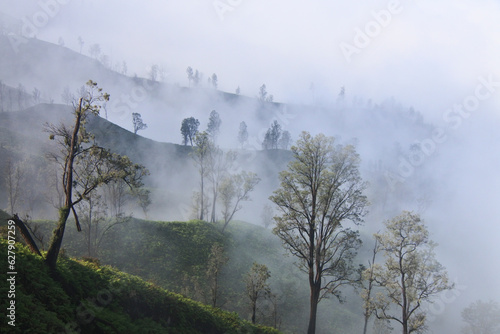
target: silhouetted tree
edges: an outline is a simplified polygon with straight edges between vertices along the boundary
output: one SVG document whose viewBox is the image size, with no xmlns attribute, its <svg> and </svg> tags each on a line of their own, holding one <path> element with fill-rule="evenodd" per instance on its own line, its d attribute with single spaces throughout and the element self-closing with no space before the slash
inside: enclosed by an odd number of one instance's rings
<svg viewBox="0 0 500 334">
<path fill-rule="evenodd" d="M 278 142 L 278 146 L 280 149 L 287 150 L 291 144 L 291 136 L 289 132 L 285 130 L 281 135 L 281 136 Z"/>
<path fill-rule="evenodd" d="M 218 112 L 214 110 L 212 110 L 209 117 L 209 120 L 207 128 L 207 132 L 213 141 L 216 142 L 217 137 L 220 131 L 220 127 L 222 122 L 221 120 Z"/>
<path fill-rule="evenodd" d="M 247 141 L 248 139 L 248 132 L 246 123 L 243 120 L 240 124 L 239 128 L 238 137 L 238 141 L 242 147 Z"/>
<path fill-rule="evenodd" d="M 148 125 L 144 123 L 142 119 L 141 114 L 137 113 L 132 113 L 132 118 L 133 124 L 134 134 L 138 134 L 136 133 L 141 130 L 147 129 Z"/>
<path fill-rule="evenodd" d="M 185 118 L 182 122 L 181 127 L 181 131 L 180 129 L 183 139 L 183 144 L 187 146 L 188 140 L 190 143 L 192 147 L 193 145 L 193 141 L 198 131 L 198 126 L 199 128 L 200 123 L 198 120 L 193 117 L 188 117 L 190 118 Z"/>
<path fill-rule="evenodd" d="M 186 72 L 188 77 L 188 81 L 189 87 L 191 87 L 191 83 L 193 80 L 194 76 L 193 69 L 191 67 L 187 67 Z"/>
<path fill-rule="evenodd" d="M 264 140 L 262 144 L 263 149 L 277 149 L 278 147 L 278 142 L 281 136 L 281 127 L 275 119 L 266 133 Z"/>
<path fill-rule="evenodd" d="M 216 74 L 214 72 L 211 77 L 211 83 L 214 88 L 217 89 L 218 85 L 218 78 Z"/>
</svg>

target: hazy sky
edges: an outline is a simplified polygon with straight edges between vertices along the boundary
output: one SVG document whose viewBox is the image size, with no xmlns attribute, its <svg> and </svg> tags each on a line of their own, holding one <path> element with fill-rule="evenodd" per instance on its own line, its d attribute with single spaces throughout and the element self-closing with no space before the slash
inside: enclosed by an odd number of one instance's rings
<svg viewBox="0 0 500 334">
<path fill-rule="evenodd" d="M 78 50 L 77 36 L 81 36 L 85 42 L 84 54 L 92 43 L 98 43 L 113 62 L 127 61 L 130 74 L 146 75 L 148 66 L 155 64 L 162 66 L 168 74 L 167 81 L 187 85 L 185 70 L 188 65 L 203 72 L 206 78 L 214 72 L 219 76 L 219 89 L 232 92 L 239 86 L 243 95 L 255 96 L 260 85 L 264 82 L 277 101 L 309 103 L 311 94 L 310 87 L 313 82 L 318 99 L 333 101 L 341 86 L 345 86 L 348 96 L 358 95 L 378 101 L 393 96 L 407 105 L 412 105 L 429 115 L 440 118 L 443 110 L 472 92 L 477 84 L 477 77 L 493 74 L 500 78 L 500 19 L 500 2 L 491 0 L 417 1 L 398 0 L 353 2 L 317 0 L 306 1 L 288 0 L 275 1 L 253 0 L 116 1 L 76 0 L 2 1 L 1 11 L 34 23 L 41 11 L 49 14 L 49 20 L 40 24 L 37 33 L 39 38 L 55 42 L 62 37 L 68 47 Z M 42 4 L 58 4 L 56 9 L 52 6 L 47 7 Z"/>
</svg>

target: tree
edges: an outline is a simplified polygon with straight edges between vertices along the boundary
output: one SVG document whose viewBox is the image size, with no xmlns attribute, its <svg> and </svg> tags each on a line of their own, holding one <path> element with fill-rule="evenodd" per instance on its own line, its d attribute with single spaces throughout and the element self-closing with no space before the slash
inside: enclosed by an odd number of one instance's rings
<svg viewBox="0 0 500 334">
<path fill-rule="evenodd" d="M 263 149 L 278 149 L 278 143 L 281 136 L 282 131 L 281 130 L 281 126 L 275 119 L 267 131 L 264 140 L 262 144 Z"/>
<path fill-rule="evenodd" d="M 109 95 L 98 88 L 96 83 L 89 81 L 87 85 L 87 91 L 79 100 L 75 109 L 75 122 L 72 128 L 62 124 L 58 126 L 47 124 L 47 129 L 52 140 L 58 139 L 58 144 L 61 149 L 60 154 L 54 153 L 50 156 L 62 169 L 62 182 L 64 193 L 64 201 L 63 206 L 59 208 L 59 217 L 45 260 L 50 269 L 55 269 L 64 234 L 67 220 L 72 211 L 78 232 L 81 228 L 76 209 L 76 205 L 90 196 L 99 187 L 112 181 L 121 179 L 132 189 L 141 187 L 143 177 L 148 173 L 144 166 L 132 163 L 128 157 L 113 153 L 97 145 L 93 140 L 93 136 L 85 130 L 86 119 L 91 115 L 98 116 L 100 108 L 99 103 L 109 99 Z"/>
<path fill-rule="evenodd" d="M 375 234 L 380 250 L 384 252 L 386 262 L 381 265 L 375 265 L 373 269 L 373 278 L 377 285 L 385 293 L 378 293 L 376 298 L 370 302 L 377 318 L 394 321 L 402 325 L 403 334 L 423 331 L 426 327 L 425 323 L 426 315 L 421 309 L 422 303 L 431 302 L 433 297 L 439 293 L 452 287 L 448 282 L 447 274 L 442 265 L 435 260 L 433 250 L 436 246 L 429 238 L 428 230 L 417 214 L 405 211 L 398 216 L 385 222 L 385 232 Z M 400 314 L 396 314 L 392 306 L 399 310 Z"/>
<path fill-rule="evenodd" d="M 198 168 L 200 175 L 200 185 L 201 189 L 200 194 L 198 199 L 200 203 L 199 212 L 199 219 L 203 221 L 206 206 L 205 201 L 205 179 L 209 172 L 209 167 L 211 151 L 213 150 L 213 144 L 210 140 L 208 134 L 205 132 L 200 133 L 196 134 L 195 139 L 195 147 L 193 151 L 192 156 Z"/>
<path fill-rule="evenodd" d="M 263 208 L 261 214 L 262 223 L 266 229 L 272 224 L 274 214 L 273 209 L 270 205 L 266 204 Z"/>
<path fill-rule="evenodd" d="M 82 37 L 80 35 L 78 38 L 78 43 L 80 47 L 80 54 L 82 53 L 83 45 L 84 45 L 84 41 Z"/>
<path fill-rule="evenodd" d="M 189 87 L 191 87 L 191 83 L 193 80 L 194 79 L 193 70 L 191 67 L 187 67 L 186 72 L 188 77 L 188 81 Z"/>
<path fill-rule="evenodd" d="M 354 148 L 350 145 L 344 146 L 339 145 L 334 148 L 334 139 L 320 134 L 314 137 L 304 131 L 299 138 L 296 145 L 291 148 L 294 158 L 289 164 L 287 170 L 280 173 L 281 185 L 270 198 L 277 206 L 282 215 L 275 217 L 276 225 L 273 231 L 282 241 L 286 249 L 298 259 L 299 268 L 308 275 L 310 290 L 310 310 L 308 334 L 315 333 L 318 302 L 332 293 L 342 301 L 339 286 L 350 284 L 357 279 L 357 270 L 352 262 L 361 243 L 358 232 L 342 226 L 345 221 L 350 221 L 356 224 L 361 224 L 368 202 L 363 193 L 367 183 L 362 182 L 358 168 L 360 160 Z"/>
<path fill-rule="evenodd" d="M 232 165 L 236 159 L 236 153 L 232 151 L 225 153 L 219 148 L 213 145 L 211 150 L 209 152 L 209 166 L 207 175 L 210 182 L 212 186 L 212 201 L 211 222 L 214 223 L 216 222 L 216 205 L 219 193 L 221 182 L 226 178 L 227 178 Z"/>
<path fill-rule="evenodd" d="M 259 89 L 259 93 L 258 98 L 261 103 L 268 102 L 273 102 L 273 95 L 268 95 L 268 94 L 265 83 Z"/>
<path fill-rule="evenodd" d="M 181 128 L 181 132 L 183 139 L 183 144 L 187 146 L 188 140 L 190 143 L 192 147 L 193 145 L 193 141 L 198 131 L 198 129 L 200 122 L 196 119 L 193 117 L 188 117 L 190 118 L 186 118 L 182 121 Z"/>
<path fill-rule="evenodd" d="M 143 130 L 148 128 L 147 123 L 146 125 L 143 121 L 140 113 L 132 113 L 134 133 L 136 135 L 139 130 Z"/>
<path fill-rule="evenodd" d="M 367 284 L 367 286 L 362 288 L 362 298 L 364 301 L 363 309 L 364 307 L 364 323 L 363 334 L 367 334 L 368 323 L 370 318 L 374 311 L 371 303 L 372 299 L 372 294 L 374 286 L 375 281 L 374 274 L 374 266 L 377 254 L 379 250 L 378 247 L 378 243 L 375 239 L 375 244 L 373 249 L 371 262 L 369 260 L 369 265 L 367 270 L 363 273 L 365 277 L 363 277 Z"/>
<path fill-rule="evenodd" d="M 207 132 L 210 136 L 212 140 L 212 141 L 216 142 L 217 137 L 220 131 L 220 127 L 222 122 L 221 120 L 218 112 L 214 110 L 212 110 L 209 117 L 209 120 L 207 128 Z"/>
<path fill-rule="evenodd" d="M 158 77 L 160 70 L 158 65 L 157 64 L 153 64 L 148 72 L 149 76 L 149 79 L 153 82 L 157 82 Z"/>
<path fill-rule="evenodd" d="M 270 272 L 265 265 L 254 262 L 249 272 L 245 276 L 244 280 L 246 285 L 246 293 L 250 301 L 250 306 L 252 314 L 251 319 L 252 323 L 255 324 L 256 320 L 257 303 L 260 298 L 269 296 L 270 292 L 270 288 L 267 281 L 271 276 Z"/>
<path fill-rule="evenodd" d="M 240 124 L 239 128 L 238 137 L 238 141 L 242 147 L 247 141 L 248 139 L 248 132 L 246 123 L 243 120 Z"/>
<path fill-rule="evenodd" d="M 33 90 L 32 95 L 33 101 L 35 104 L 39 104 L 40 102 L 41 94 L 40 90 L 35 87 Z"/>
<path fill-rule="evenodd" d="M 70 91 L 70 90 L 69 86 L 65 86 L 61 95 L 62 102 L 68 105 L 70 105 L 75 99 L 74 93 L 73 95 Z"/>
<path fill-rule="evenodd" d="M 241 91 L 239 86 L 238 86 L 235 91 L 236 96 L 237 95 L 241 95 L 240 94 Z"/>
<path fill-rule="evenodd" d="M 462 332 L 464 334 L 496 334 L 500 333 L 500 307 L 498 303 L 493 301 L 484 302 L 478 299 L 476 302 L 470 304 L 470 306 L 464 309 L 461 313 L 462 319 L 467 325 L 463 327 Z"/>
<path fill-rule="evenodd" d="M 202 79 L 202 74 L 197 70 L 196 69 L 193 77 L 194 86 L 198 86 L 200 82 Z"/>
<path fill-rule="evenodd" d="M 218 78 L 216 74 L 214 72 L 211 77 L 211 83 L 215 90 L 216 88 L 217 90 L 218 84 Z"/>
<path fill-rule="evenodd" d="M 288 149 L 291 143 L 291 136 L 289 132 L 285 130 L 281 135 L 281 136 L 278 142 L 278 148 L 285 150 L 289 150 Z"/>
<path fill-rule="evenodd" d="M 220 188 L 220 200 L 222 204 L 222 213 L 224 220 L 222 231 L 223 232 L 233 217 L 235 213 L 242 208 L 240 204 L 241 202 L 250 200 L 249 194 L 261 180 L 259 179 L 255 173 L 247 172 L 244 171 L 238 174 L 226 177 L 222 182 Z"/>
<path fill-rule="evenodd" d="M 207 281 L 209 285 L 210 296 L 211 302 L 212 307 L 217 307 L 218 298 L 219 294 L 219 277 L 223 266 L 228 262 L 229 258 L 225 254 L 223 246 L 217 243 L 212 246 L 208 260 L 207 275 Z"/>
<path fill-rule="evenodd" d="M 94 58 L 94 59 L 98 59 L 101 53 L 101 48 L 99 44 L 96 43 L 91 45 L 90 44 L 89 51 L 90 56 Z"/>
</svg>

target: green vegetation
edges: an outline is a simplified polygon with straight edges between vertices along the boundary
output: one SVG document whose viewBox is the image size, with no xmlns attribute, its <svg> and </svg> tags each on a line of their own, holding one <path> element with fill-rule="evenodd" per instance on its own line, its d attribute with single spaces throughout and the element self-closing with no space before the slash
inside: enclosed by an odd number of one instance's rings
<svg viewBox="0 0 500 334">
<path fill-rule="evenodd" d="M 277 330 L 253 325 L 246 321 L 240 319 L 237 315 L 204 305 L 163 289 L 138 277 L 123 273 L 109 266 L 100 265 L 98 261 L 76 260 L 62 257 L 58 263 L 57 280 L 53 279 L 42 259 L 34 255 L 25 247 L 18 243 L 16 247 L 16 326 L 12 327 L 2 321 L 0 331 L 12 333 L 58 333 L 75 331 L 79 329 L 84 333 L 267 333 L 278 333 Z M 7 241 L 0 240 L 2 258 L 7 258 Z M 1 296 L 7 296 L 7 285 L 1 285 Z M 1 307 L 6 310 L 8 299 L 2 297 Z"/>
</svg>

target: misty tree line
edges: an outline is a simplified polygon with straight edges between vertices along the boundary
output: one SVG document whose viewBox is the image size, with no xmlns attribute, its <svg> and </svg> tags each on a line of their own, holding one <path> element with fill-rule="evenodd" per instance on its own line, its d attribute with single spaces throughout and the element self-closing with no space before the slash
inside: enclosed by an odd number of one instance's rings
<svg viewBox="0 0 500 334">
<path fill-rule="evenodd" d="M 224 152 L 217 144 L 217 140 L 222 122 L 218 113 L 214 109 L 210 114 L 207 129 L 202 132 L 198 132 L 199 121 L 192 117 L 184 119 L 181 126 L 181 132 L 184 144 L 191 143 L 193 150 L 190 154 L 199 172 L 200 190 L 193 193 L 193 204 L 194 218 L 215 223 L 219 220 L 218 216 L 217 205 L 221 205 L 222 231 L 224 231 L 236 212 L 242 208 L 241 203 L 250 200 L 250 194 L 261 179 L 255 173 L 244 171 L 238 171 L 236 165 L 237 155 L 235 151 Z"/>
<path fill-rule="evenodd" d="M 266 132 L 261 145 L 264 150 L 279 149 L 288 150 L 292 142 L 292 138 L 288 130 L 283 131 L 281 126 L 275 119 Z M 200 121 L 193 117 L 190 117 L 183 119 L 180 130 L 182 138 L 182 144 L 194 146 L 196 137 L 199 133 Z M 214 109 L 210 115 L 208 126 L 206 132 L 214 142 L 220 131 L 220 126 L 222 122 L 218 113 Z M 247 122 L 242 121 L 239 126 L 237 137 L 237 140 L 242 148 L 247 143 L 249 136 Z M 140 121 L 142 124 L 142 119 Z"/>
<path fill-rule="evenodd" d="M 0 111 L 5 112 L 18 110 L 22 110 L 42 102 L 42 95 L 40 90 L 36 87 L 29 93 L 24 86 L 20 84 L 15 88 L 9 86 L 5 84 L 0 81 Z"/>
</svg>

